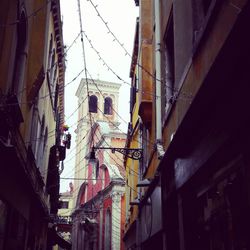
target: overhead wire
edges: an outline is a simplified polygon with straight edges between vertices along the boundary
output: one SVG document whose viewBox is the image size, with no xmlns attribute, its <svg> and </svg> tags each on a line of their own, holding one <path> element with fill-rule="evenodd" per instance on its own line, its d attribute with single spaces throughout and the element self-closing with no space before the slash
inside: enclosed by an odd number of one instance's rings
<svg viewBox="0 0 250 250">
<path fill-rule="evenodd" d="M 119 127 L 113 122 L 111 121 L 108 122 L 110 123 L 118 129 L 120 130 L 118 131 L 122 131 L 121 132 L 121 133 L 126 135 L 126 133 L 124 133 L 124 132 L 119 129 Z M 99 93 L 103 95 L 101 91 L 98 87 L 97 85 L 92 78 L 91 79 L 98 89 L 98 91 L 101 92 Z M 103 111 L 98 108 L 103 115 L 107 117 L 107 119 L 111 120 L 110 119 L 107 115 L 106 116 L 103 112 Z M 138 175 L 140 174 L 136 172 L 137 171 L 131 170 L 132 171 Z M 121 165 L 116 161 L 117 165 L 118 163 L 121 168 Z M 113 110 L 118 114 L 114 109 Z M 111 155 L 111 159 L 113 158 Z M 80 153 L 81 148 L 79 151 Z M 117 158 L 120 160 L 122 159 Z M 89 73 L 87 70 L 88 74 L 89 74 Z M 86 99 L 87 98 L 83 99 L 86 100 Z M 76 147 L 78 146 L 77 144 Z M 80 161 L 81 163 L 81 160 Z"/>
<path fill-rule="evenodd" d="M 118 157 L 116 157 L 116 160 L 113 156 L 112 158 L 112 155 L 107 151 L 108 156 L 109 154 L 110 159 L 114 161 L 117 165 L 118 166 L 120 167 L 120 171 L 124 172 L 125 175 L 125 170 L 124 166 L 123 166 L 116 161 L 117 158 L 118 160 L 122 160 Z M 108 147 L 112 148 L 112 147 L 105 139 L 105 137 L 102 137 L 103 141 Z M 107 162 L 112 169 L 113 166 L 111 164 L 110 165 L 108 160 Z M 96 135 L 97 138 L 100 142 L 101 138 L 98 137 L 98 135 Z M 135 171 L 132 171 L 136 174 L 138 175 L 140 174 Z M 115 173 L 115 172 L 113 169 L 114 173 Z M 104 158 L 105 160 L 105 157 Z"/>
<path fill-rule="evenodd" d="M 0 107 L 4 107 L 20 105 L 24 105 L 28 104 L 29 105 L 34 103 L 34 101 L 27 101 L 29 102 L 25 102 L 9 103 L 5 103 L 0 105 Z M 46 99 L 47 97 L 55 95 L 56 92 L 49 92 L 49 93 L 43 96 L 39 97 L 36 98 L 35 101 L 40 101 L 38 100 Z M 73 79 L 64 85 L 64 87 L 66 87 L 72 83 L 81 75 L 84 70 L 81 70 Z M 72 47 L 75 43 L 78 38 L 79 38 L 80 34 L 81 33 L 79 33 L 68 48 L 64 53 L 63 56 L 67 55 L 66 54 Z M 53 67 L 58 63 L 57 61 L 49 68 L 48 68 L 44 74 L 45 75 L 50 72 Z M 16 94 L 18 96 L 22 94 L 27 88 L 26 86 Z M 3 96 L 2 97 L 3 99 Z"/>
<path fill-rule="evenodd" d="M 126 82 L 126 81 L 119 76 L 103 58 L 101 55 L 93 45 L 92 41 L 91 41 L 86 33 L 86 31 L 83 31 L 83 33 L 87 40 L 90 45 L 91 49 L 93 49 L 99 58 L 100 61 L 102 61 L 103 66 L 106 66 L 108 70 L 114 74 L 121 82 L 129 86 L 131 86 L 131 83 Z M 160 97 L 155 95 L 151 92 L 141 90 L 143 89 L 138 89 L 141 93 L 151 95 L 157 98 Z"/>
<path fill-rule="evenodd" d="M 113 158 L 110 153 L 107 152 L 107 153 L 112 160 L 122 169 L 125 168 L 119 164 L 116 160 L 116 159 Z M 110 166 L 113 171 L 113 172 L 116 176 L 116 171 L 114 170 L 112 165 L 110 165 L 108 160 L 104 157 L 104 162 Z M 124 184 L 128 186 L 135 192 L 138 193 L 135 189 L 126 183 Z M 131 171 L 137 174 L 138 176 L 139 174 L 137 172 L 131 169 Z M 78 172 L 82 170 L 84 170 L 82 169 L 86 167 L 87 166 L 83 166 L 83 168 L 79 169 Z M 97 139 L 99 140 L 101 139 L 97 136 L 99 135 L 96 135 Z M 109 146 L 109 144 L 104 140 L 107 145 Z M 81 164 L 81 162 L 78 163 Z M 117 177 L 119 177 L 118 175 Z"/>
<path fill-rule="evenodd" d="M 67 119 L 65 121 L 69 120 L 78 110 L 84 102 L 87 98 L 88 100 L 88 96 L 86 97 L 85 97 L 75 110 L 68 116 L 64 119 Z"/>
<path fill-rule="evenodd" d="M 38 15 L 36 14 L 43 9 L 50 1 L 51 0 L 47 1 L 46 0 L 46 4 L 38 9 L 32 13 L 33 14 L 28 15 L 28 18 Z M 4 26 L 10 25 L 14 25 L 18 23 L 20 21 L 18 20 L 9 24 L 5 25 Z M 65 85 L 65 87 L 76 79 L 82 72 L 82 70 L 72 81 Z M 75 41 L 78 37 L 79 37 L 80 33 L 79 34 L 77 37 L 73 42 L 71 46 L 70 45 L 68 49 L 65 53 L 68 51 L 75 42 Z M 43 99 L 47 97 L 42 97 L 38 99 Z M 53 130 L 48 133 L 51 133 L 55 131 L 56 130 Z M 50 69 L 52 68 L 48 69 L 48 71 L 52 70 Z M 27 88 L 25 88 L 21 91 L 23 91 Z M 37 138 L 38 141 L 41 138 Z M 14 104 L 8 104 L 11 105 L 16 105 Z M 3 26 L 3 25 L 0 24 L 0 26 Z M 53 64 L 52 67 L 54 66 Z M 25 103 L 26 104 L 29 102 Z M 23 102 L 22 104 L 24 104 Z M 86 71 L 86 68 L 85 69 Z M 119 236 L 120 238 L 120 235 Z"/>
<path fill-rule="evenodd" d="M 88 100 L 89 100 L 89 96 L 88 81 L 87 73 L 86 60 L 84 48 L 83 36 L 82 35 L 83 34 L 82 27 L 81 12 L 80 1 L 78 0 L 78 6 L 79 16 L 81 32 L 81 38 L 83 52 L 84 66 L 86 79 L 87 93 Z M 91 112 L 89 111 L 90 126 L 92 134 L 92 142 L 93 140 L 93 123 L 91 115 Z M 116 161 L 115 162 L 118 164 Z M 136 192 L 135 189 L 134 191 Z M 86 98 L 85 99 L 86 101 Z"/>
<path fill-rule="evenodd" d="M 87 99 L 88 99 L 88 104 L 90 100 L 89 91 L 89 89 L 87 75 L 87 65 L 86 61 L 85 48 L 83 36 L 83 27 L 82 22 L 81 9 L 80 0 L 77 0 L 78 8 L 79 17 L 80 31 L 81 41 L 82 47 L 82 51 L 84 67 L 85 76 L 87 80 L 86 81 L 87 91 L 87 95 L 83 100 L 78 106 L 76 110 L 68 117 L 66 118 L 68 119 L 80 108 L 83 102 Z M 90 131 L 92 135 L 92 139 L 94 136 L 92 129 L 92 119 L 91 114 L 92 113 L 88 112 L 90 123 Z M 84 139 L 83 137 L 82 141 Z M 80 150 L 79 151 L 80 153 Z"/>
<path fill-rule="evenodd" d="M 28 17 L 25 19 L 28 19 L 32 17 L 34 17 L 41 11 L 52 1 L 54 0 L 46 0 L 45 4 L 41 5 L 41 7 L 40 7 L 30 14 L 26 16 Z M 11 26 L 18 24 L 20 22 L 19 18 L 18 20 L 16 20 L 12 22 L 5 24 L 0 24 L 0 27 L 4 27 Z"/>
<path fill-rule="evenodd" d="M 112 156 L 108 153 L 111 159 L 114 160 L 117 165 L 121 168 L 123 168 Z M 98 108 L 103 115 L 106 116 L 106 117 L 109 121 L 111 119 L 106 115 L 104 114 L 102 110 L 98 107 Z M 133 172 L 137 175 L 138 177 L 139 175 L 139 173 L 132 169 L 129 170 Z M 118 126 L 114 123 L 111 120 L 111 122 L 113 125 L 114 126 L 118 129 L 120 130 Z M 138 193 L 138 191 L 134 189 L 126 183 L 126 185 L 128 185 L 134 192 Z M 96 86 L 98 90 L 100 93 L 101 94 L 103 95 L 101 91 L 98 87 L 96 83 Z M 110 146 L 105 140 L 104 138 L 105 143 L 110 147 Z M 95 83 L 92 77 L 90 76 L 93 82 L 94 83 Z M 89 73 L 88 70 L 87 72 Z M 123 133 L 122 130 L 121 132 Z M 120 160 L 119 157 L 118 159 Z"/>
<path fill-rule="evenodd" d="M 69 163 L 73 158 L 74 160 L 76 155 L 77 156 L 80 152 L 80 150 L 68 160 L 63 163 L 65 164 Z M 46 169 L 45 171 L 44 169 L 43 175 L 46 175 L 48 172 L 53 173 L 55 171 L 56 173 L 57 169 L 53 170 Z M 74 152 L 74 150 L 76 147 L 76 145 L 74 149 L 73 149 L 66 155 L 68 156 Z M 83 140 L 86 136 L 87 136 L 88 132 L 88 130 L 81 140 L 82 142 Z M 71 173 L 67 173 L 69 174 L 64 175 L 62 176 L 67 176 Z M 86 146 L 85 144 L 84 149 Z M 74 172 L 74 169 L 73 170 Z M 72 170 L 71 171 L 72 173 Z"/>
<path fill-rule="evenodd" d="M 125 56 L 127 56 L 128 55 L 132 60 L 132 56 L 125 47 L 123 43 L 121 43 L 119 39 L 117 37 L 112 31 L 109 27 L 108 23 L 102 16 L 97 7 L 99 6 L 97 5 L 95 5 L 92 0 L 87 0 L 87 2 L 90 2 L 97 14 L 97 15 L 101 20 L 107 29 L 109 34 L 113 37 L 113 41 L 116 41 L 119 45 L 124 51 L 125 52 Z M 193 98 L 193 95 L 190 93 L 186 93 L 182 91 L 177 88 L 172 87 L 165 85 L 167 89 L 168 88 L 170 89 L 175 93 L 173 96 L 174 99 L 177 99 L 177 95 L 181 95 L 185 98 L 189 99 Z M 140 68 L 146 73 L 153 79 L 157 82 L 162 83 L 160 84 L 165 84 L 163 80 L 161 79 L 157 79 L 155 75 L 154 75 L 146 69 L 145 69 L 137 60 L 136 65 Z"/>
<path fill-rule="evenodd" d="M 86 133 L 86 135 L 82 138 L 80 142 L 76 144 L 75 148 L 77 148 L 79 145 L 87 135 L 89 131 L 89 129 Z M 80 158 L 79 164 L 78 162 L 77 166 L 82 163 L 82 160 L 84 160 L 85 157 L 84 156 L 81 160 Z M 131 169 L 131 171 L 135 173 L 137 175 L 139 175 L 139 173 Z M 70 160 L 66 161 L 65 164 L 69 161 L 70 161 L 76 157 L 73 156 Z M 78 155 L 81 151 L 82 149 L 80 148 L 77 153 L 76 155 Z M 116 164 L 117 164 L 121 167 L 122 167 L 121 164 L 120 164 L 116 161 L 115 160 Z M 111 124 L 112 124 L 118 128 L 118 129 L 120 128 L 116 126 L 116 123 L 115 125 L 112 121 Z M 112 156 L 109 154 L 111 158 L 112 159 L 114 160 Z M 79 169 L 78 172 L 82 170 L 83 169 Z M 108 146 L 109 146 L 107 142 L 105 142 Z M 87 145 L 85 145 L 84 147 L 85 149 Z M 122 133 L 123 135 L 124 133 L 120 130 Z M 120 158 L 117 159 L 121 160 Z M 73 152 L 73 151 L 74 150 L 70 151 Z M 72 169 L 71 171 L 69 172 L 72 172 Z M 101 109 L 100 111 L 102 112 Z M 74 171 L 74 168 L 73 170 Z"/>
<path fill-rule="evenodd" d="M 80 0 L 77 0 L 78 6 L 79 17 L 80 27 L 81 38 L 82 50 L 83 59 L 84 65 L 84 69 L 86 81 L 87 93 L 88 103 L 90 103 L 89 87 L 87 75 L 87 66 L 86 61 L 85 48 L 83 34 L 83 26 L 82 22 L 81 7 Z M 92 119 L 91 112 L 87 112 L 89 113 L 90 122 L 90 126 L 92 129 Z M 92 134 L 92 139 L 94 136 L 92 132 Z"/>
</svg>

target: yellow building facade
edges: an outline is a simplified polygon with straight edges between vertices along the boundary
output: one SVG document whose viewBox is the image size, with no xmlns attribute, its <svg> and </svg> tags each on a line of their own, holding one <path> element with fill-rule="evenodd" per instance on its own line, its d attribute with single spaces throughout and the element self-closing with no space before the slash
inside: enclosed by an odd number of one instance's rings
<svg viewBox="0 0 250 250">
<path fill-rule="evenodd" d="M 59 172 L 61 161 L 65 159 L 66 146 L 61 143 L 64 135 L 61 129 L 64 122 L 64 75 L 65 71 L 64 58 L 64 51 L 61 22 L 60 5 L 59 1 L 44 1 L 40 0 L 28 1 L 4 1 L 0 3 L 0 112 L 1 117 L 0 148 L 1 172 L 0 183 L 0 219 L 1 223 L 0 238 L 0 249 L 49 249 L 53 243 L 51 236 L 50 224 L 57 213 L 59 194 Z"/>
<path fill-rule="evenodd" d="M 139 9 L 139 16 L 134 45 L 131 70 L 131 121 L 128 131 L 127 147 L 132 148 L 141 148 L 143 152 L 143 159 L 136 163 L 129 159 L 125 161 L 127 177 L 126 200 L 126 221 L 124 241 L 126 249 L 178 249 L 183 250 L 229 248 L 249 248 L 248 236 L 244 232 L 248 229 L 249 184 L 249 99 L 246 95 L 249 91 L 249 39 L 246 35 L 246 27 L 249 22 L 250 2 L 237 0 L 232 2 L 211 0 L 211 1 L 134 0 Z M 235 95 L 236 89 L 240 96 Z M 243 195 L 237 199 L 239 193 Z"/>
</svg>

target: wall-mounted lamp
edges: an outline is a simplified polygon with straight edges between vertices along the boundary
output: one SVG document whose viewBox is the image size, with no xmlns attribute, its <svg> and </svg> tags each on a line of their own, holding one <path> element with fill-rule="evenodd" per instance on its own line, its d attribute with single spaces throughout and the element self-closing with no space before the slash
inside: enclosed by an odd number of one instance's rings
<svg viewBox="0 0 250 250">
<path fill-rule="evenodd" d="M 110 150 L 111 150 L 112 153 L 118 152 L 124 155 L 129 158 L 136 160 L 141 160 L 143 155 L 143 150 L 138 148 L 123 148 L 105 147 L 92 147 L 92 149 L 91 151 L 85 158 L 89 160 L 89 164 L 91 164 L 94 169 L 95 167 L 96 171 L 96 176 L 98 176 L 99 168 L 99 162 L 98 158 L 96 158 L 95 154 L 95 150 L 99 149 Z"/>
<path fill-rule="evenodd" d="M 99 162 L 98 158 L 95 157 L 95 152 L 93 148 L 92 149 L 89 155 L 84 158 L 87 158 L 89 160 L 88 163 L 91 164 L 92 168 L 96 170 L 96 179 L 98 178 L 99 170 Z"/>
<path fill-rule="evenodd" d="M 88 158 L 89 159 L 89 163 L 94 164 L 96 164 L 98 160 L 95 156 L 95 150 L 94 152 L 93 147 Z"/>
<path fill-rule="evenodd" d="M 93 159 L 95 159 L 95 150 L 100 149 L 102 149 L 107 150 L 105 149 L 111 150 L 112 153 L 118 152 L 124 155 L 129 158 L 136 160 L 141 160 L 143 155 L 143 149 L 137 148 L 124 148 L 106 147 L 93 147 L 91 153 L 90 152 L 90 156 L 89 160 L 92 156 Z"/>
</svg>

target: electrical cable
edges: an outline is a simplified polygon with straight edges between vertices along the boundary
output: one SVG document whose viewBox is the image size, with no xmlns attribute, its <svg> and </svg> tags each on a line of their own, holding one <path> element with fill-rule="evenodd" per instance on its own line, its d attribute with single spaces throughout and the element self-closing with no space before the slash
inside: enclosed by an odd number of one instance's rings
<svg viewBox="0 0 250 250">
<path fill-rule="evenodd" d="M 78 0 L 79 17 L 80 21 L 81 34 L 81 38 L 83 50 L 83 56 L 84 60 L 85 72 L 86 80 L 88 81 L 87 74 L 86 61 L 84 49 L 84 44 L 82 34 L 82 27 L 81 14 L 80 5 L 80 1 Z M 89 112 L 90 121 L 92 136 L 92 142 L 93 140 L 93 124 L 90 110 Z M 89 99 L 89 95 L 88 82 L 87 83 L 87 91 L 88 101 Z M 116 160 L 115 162 L 117 163 Z M 135 189 L 134 191 L 136 192 Z"/>
<path fill-rule="evenodd" d="M 123 83 L 130 86 L 131 88 L 131 84 L 127 82 L 118 75 L 106 62 L 100 54 L 93 45 L 91 41 L 87 35 L 85 31 L 83 31 L 83 33 L 87 40 L 90 45 L 91 49 L 93 49 L 99 58 L 100 62 L 101 60 L 104 67 L 105 65 L 110 72 L 111 72 Z M 160 97 L 155 95 L 151 92 L 144 91 L 141 89 L 139 89 L 137 90 L 144 94 L 150 95 L 154 97 L 158 98 Z"/>
<path fill-rule="evenodd" d="M 182 92 L 177 88 L 175 88 L 165 85 L 164 81 L 160 79 L 158 79 L 150 72 L 137 62 L 136 65 L 140 68 L 146 73 L 153 79 L 157 82 L 163 84 L 168 88 L 174 93 L 173 98 L 176 99 L 178 95 L 182 95 L 185 98 L 189 98 L 189 99 L 193 98 L 193 95 L 188 93 Z M 132 59 L 132 56 L 125 47 L 123 43 L 121 43 L 119 39 L 117 37 L 111 30 L 108 25 L 108 21 L 107 23 L 102 16 L 97 8 L 97 5 L 94 4 L 92 0 L 86 0 L 91 3 L 97 14 L 97 15 L 101 20 L 106 27 L 108 31 L 108 34 L 111 34 L 114 42 L 115 40 L 124 51 L 125 52 L 125 56 L 129 55 L 128 56 Z"/>
<path fill-rule="evenodd" d="M 88 80 L 87 75 L 87 66 L 86 61 L 85 48 L 83 36 L 83 30 L 81 10 L 80 0 L 77 0 L 78 6 L 79 17 L 80 27 L 81 38 L 82 50 L 83 59 L 84 65 L 84 69 L 86 81 L 87 93 L 88 103 L 90 103 L 89 88 Z M 89 112 L 90 122 L 90 126 L 92 129 L 92 120 L 91 113 L 89 110 L 88 114 Z M 92 134 L 92 139 L 94 136 L 92 132 Z"/>
<path fill-rule="evenodd" d="M 9 103 L 5 103 L 1 105 L 0 104 L 0 108 L 11 106 L 22 105 L 30 105 L 34 103 L 34 101 L 28 101 L 30 102 L 25 102 Z M 47 97 L 55 95 L 56 92 L 52 92 L 38 98 L 37 97 L 35 101 L 40 101 L 38 100 L 46 99 Z M 81 74 L 84 70 L 81 70 L 72 80 L 64 85 L 64 87 L 66 87 L 76 80 Z M 67 51 L 64 52 L 63 56 L 71 49 L 76 40 L 79 38 L 80 34 L 80 32 L 68 48 Z M 44 73 L 45 75 L 50 72 L 50 70 L 58 63 L 56 62 Z M 21 95 L 27 88 L 28 87 L 25 87 L 17 93 L 17 96 Z M 2 97 L 3 99 L 3 96 Z"/>
<path fill-rule="evenodd" d="M 45 4 L 44 4 L 40 7 L 37 9 L 32 13 L 28 15 L 27 15 L 26 19 L 28 20 L 29 18 L 34 17 L 41 11 L 52 1 L 54 0 L 47 0 Z M 14 21 L 10 23 L 4 24 L 0 24 L 0 27 L 3 27 L 12 26 L 17 24 L 21 21 L 19 20 L 15 20 L 17 21 Z"/>
</svg>

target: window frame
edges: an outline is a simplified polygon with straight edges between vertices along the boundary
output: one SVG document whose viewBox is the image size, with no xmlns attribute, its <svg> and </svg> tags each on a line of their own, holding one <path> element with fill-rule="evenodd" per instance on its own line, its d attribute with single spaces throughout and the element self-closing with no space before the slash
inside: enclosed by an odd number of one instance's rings
<svg viewBox="0 0 250 250">
<path fill-rule="evenodd" d="M 112 115 L 113 113 L 113 102 L 112 98 L 108 96 L 109 97 L 105 97 L 104 102 L 104 114 L 107 115 Z"/>
<path fill-rule="evenodd" d="M 209 0 L 211 1 L 208 7 L 207 8 L 206 13 L 203 13 L 202 17 L 201 14 L 199 10 L 197 8 L 201 8 L 201 6 L 199 7 L 198 4 L 200 3 L 196 3 L 200 0 L 194 0 L 192 1 L 193 7 L 192 6 L 193 12 L 193 54 L 195 54 L 198 49 L 200 43 L 204 36 L 205 32 L 206 32 L 210 22 L 211 22 L 212 16 L 216 14 L 216 8 L 220 1 L 216 0 Z M 206 0 L 201 0 L 204 1 Z M 198 27 L 198 31 L 197 29 Z"/>
<path fill-rule="evenodd" d="M 69 207 L 69 201 L 63 201 L 62 199 L 61 204 L 61 209 L 68 209 Z M 67 204 L 67 206 L 66 207 L 63 205 Z"/>
<path fill-rule="evenodd" d="M 18 102 L 21 102 L 23 92 L 24 84 L 25 65 L 27 60 L 27 54 L 28 34 L 28 30 L 27 15 L 25 7 L 23 6 L 20 12 L 19 19 L 19 21 L 17 25 L 16 33 L 17 39 L 15 55 L 14 69 L 11 88 L 11 92 L 17 95 Z"/>
<path fill-rule="evenodd" d="M 93 94 L 94 95 L 89 96 L 89 103 L 88 101 L 89 107 L 89 112 L 93 113 L 97 113 L 98 107 L 98 98 L 97 96 Z"/>
</svg>

